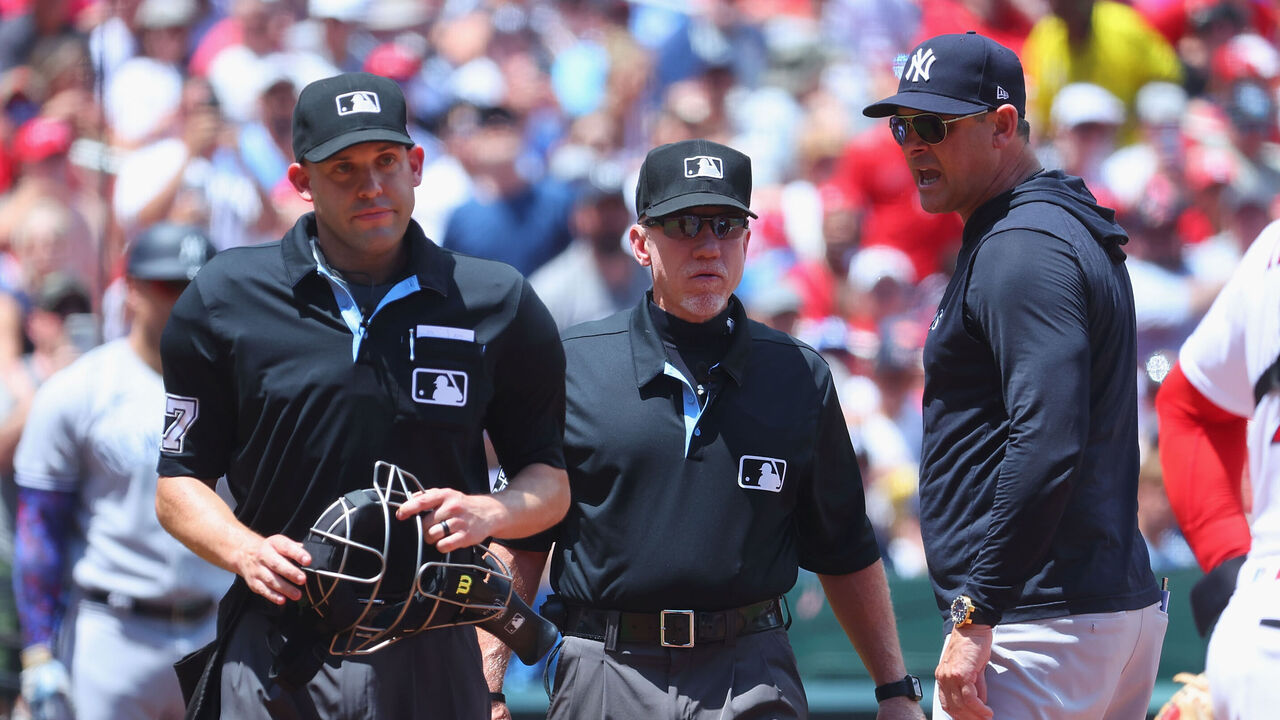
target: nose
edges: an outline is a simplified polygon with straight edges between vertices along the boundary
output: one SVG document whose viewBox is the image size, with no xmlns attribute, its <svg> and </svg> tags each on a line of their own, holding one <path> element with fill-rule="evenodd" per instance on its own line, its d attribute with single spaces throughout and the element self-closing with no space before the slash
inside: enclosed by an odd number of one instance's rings
<svg viewBox="0 0 1280 720">
<path fill-rule="evenodd" d="M 359 174 L 357 184 L 357 191 L 360 197 L 365 198 L 377 197 L 382 191 L 382 186 L 378 174 L 368 169 L 362 169 Z"/>
<path fill-rule="evenodd" d="M 913 127 L 909 126 L 905 138 L 900 147 L 905 156 L 911 156 L 920 154 L 927 150 L 928 144 L 921 140 Z"/>
<path fill-rule="evenodd" d="M 712 259 L 718 257 L 721 253 L 720 240 L 714 234 L 708 225 L 704 225 L 700 232 L 690 241 L 694 244 L 693 253 L 696 258 L 705 259 Z"/>
</svg>

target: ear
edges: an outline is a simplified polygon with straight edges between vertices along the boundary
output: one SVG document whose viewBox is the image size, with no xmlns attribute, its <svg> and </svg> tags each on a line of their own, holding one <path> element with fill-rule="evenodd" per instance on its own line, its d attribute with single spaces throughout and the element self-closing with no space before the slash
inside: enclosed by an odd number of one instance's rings
<svg viewBox="0 0 1280 720">
<path fill-rule="evenodd" d="M 287 168 L 287 178 L 299 196 L 310 203 L 313 199 L 310 186 L 309 170 L 297 162 L 294 162 Z"/>
<path fill-rule="evenodd" d="M 132 313 L 136 312 L 136 306 L 141 302 L 140 293 L 141 295 L 140 281 L 130 277 L 124 277 L 125 287 L 125 307 Z"/>
<path fill-rule="evenodd" d="M 425 159 L 425 153 L 423 148 L 419 145 L 415 145 L 407 151 L 408 160 L 414 179 L 415 188 L 421 184 Z"/>
<path fill-rule="evenodd" d="M 993 135 L 993 148 L 1002 149 L 1010 144 L 1018 137 L 1017 132 L 1019 118 L 1016 108 L 1010 104 L 1005 104 L 993 111 L 992 131 Z"/>
<path fill-rule="evenodd" d="M 628 239 L 634 257 L 641 266 L 647 267 L 652 264 L 651 255 L 646 245 L 647 238 L 643 226 L 637 223 L 632 224 L 628 233 Z"/>
</svg>

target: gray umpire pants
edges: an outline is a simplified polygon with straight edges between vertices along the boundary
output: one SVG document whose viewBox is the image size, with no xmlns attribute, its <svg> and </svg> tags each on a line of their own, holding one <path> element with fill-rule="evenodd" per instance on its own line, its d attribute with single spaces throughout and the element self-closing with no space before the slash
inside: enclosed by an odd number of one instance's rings
<svg viewBox="0 0 1280 720">
<path fill-rule="evenodd" d="M 567 636 L 559 653 L 548 720 L 713 720 L 798 720 L 808 717 L 808 706 L 786 631 L 778 629 L 739 637 L 733 644 L 713 644 L 687 649 L 620 643 L 614 652 L 605 651 L 603 642 Z"/>
<path fill-rule="evenodd" d="M 291 694 L 268 680 L 272 659 L 271 646 L 281 640 L 270 619 L 257 612 L 245 612 L 232 631 L 223 666 L 221 686 L 221 717 L 233 720 L 488 720 L 490 707 L 475 630 L 471 625 L 430 630 L 400 641 L 371 655 L 350 657 L 325 664 L 305 688 Z"/>
</svg>

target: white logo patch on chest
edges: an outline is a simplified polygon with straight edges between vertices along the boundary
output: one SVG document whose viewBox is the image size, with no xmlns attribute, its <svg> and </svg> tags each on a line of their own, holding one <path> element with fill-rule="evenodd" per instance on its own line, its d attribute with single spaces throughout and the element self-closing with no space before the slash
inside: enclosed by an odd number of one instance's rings
<svg viewBox="0 0 1280 720">
<path fill-rule="evenodd" d="M 427 368 L 414 369 L 412 385 L 412 400 L 417 403 L 452 406 L 465 406 L 467 401 L 469 382 L 468 374 L 464 371 Z"/>
<path fill-rule="evenodd" d="M 745 489 L 780 492 L 784 485 L 787 465 L 786 461 L 779 459 L 760 456 L 745 455 L 740 458 L 738 477 L 738 485 Z"/>
</svg>

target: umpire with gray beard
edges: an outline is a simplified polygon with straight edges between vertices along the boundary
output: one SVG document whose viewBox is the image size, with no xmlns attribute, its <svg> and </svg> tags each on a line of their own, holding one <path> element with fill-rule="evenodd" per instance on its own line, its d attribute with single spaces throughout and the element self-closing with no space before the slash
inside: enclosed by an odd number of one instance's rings
<svg viewBox="0 0 1280 720">
<path fill-rule="evenodd" d="M 553 597 L 542 610 L 563 629 L 549 718 L 693 719 L 762 717 L 807 718 L 807 702 L 785 630 L 788 620 L 782 596 L 794 585 L 800 566 L 818 574 L 837 617 L 878 686 L 879 718 L 921 719 L 919 681 L 904 670 L 884 571 L 865 511 L 861 480 L 828 366 L 814 349 L 748 318 L 733 292 L 741 278 L 750 234 L 751 161 L 740 152 L 704 139 L 667 144 L 651 151 L 641 167 L 636 199 L 639 216 L 627 234 L 633 256 L 652 274 L 653 288 L 632 309 L 563 332 L 567 364 L 566 460 L 572 497 L 569 513 L 556 527 L 530 541 L 509 542 L 505 552 L 530 595 L 550 554 Z M 490 690 L 500 691 L 506 663 L 506 648 L 482 635 Z M 510 717 L 502 702 L 494 702 L 493 719 Z"/>
</svg>

